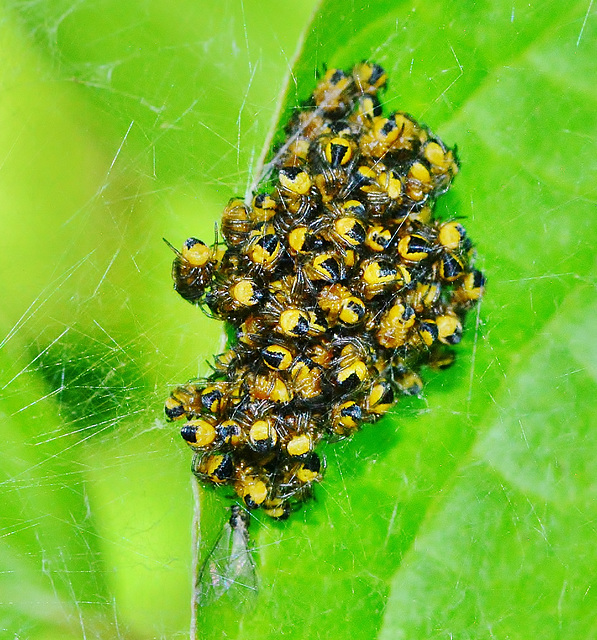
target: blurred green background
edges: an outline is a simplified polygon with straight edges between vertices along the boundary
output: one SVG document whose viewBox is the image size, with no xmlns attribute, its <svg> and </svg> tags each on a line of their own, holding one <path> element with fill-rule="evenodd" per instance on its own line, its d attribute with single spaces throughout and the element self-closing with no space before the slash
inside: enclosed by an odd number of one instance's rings
<svg viewBox="0 0 597 640">
<path fill-rule="evenodd" d="M 328 473 L 313 502 L 285 523 L 257 522 L 253 529 L 261 588 L 254 610 L 240 611 L 226 603 L 198 611 L 197 638 L 270 638 L 593 638 L 597 637 L 595 520 L 597 491 L 595 409 L 597 367 L 595 274 L 597 95 L 594 82 L 597 11 L 591 2 L 524 2 L 301 2 L 164 0 L 56 0 L 52 2 L 3 2 L 0 6 L 0 192 L 2 307 L 0 311 L 0 632 L 8 638 L 188 638 L 191 610 L 193 496 L 189 474 L 190 454 L 161 414 L 170 386 L 207 371 L 205 360 L 220 349 L 221 327 L 174 295 L 169 273 L 172 256 L 161 237 L 178 246 L 190 234 L 210 240 L 224 203 L 252 183 L 267 134 L 276 127 L 279 104 L 289 112 L 311 92 L 323 65 L 349 67 L 364 57 L 382 63 L 390 73 L 384 108 L 409 111 L 458 149 L 463 171 L 437 208 L 442 216 L 464 216 L 489 282 L 486 300 L 470 322 L 454 368 L 428 376 L 424 397 L 402 402 L 389 417 L 347 442 L 327 448 Z M 225 495 L 201 492 L 201 557 L 212 545 L 225 518 Z"/>
</svg>

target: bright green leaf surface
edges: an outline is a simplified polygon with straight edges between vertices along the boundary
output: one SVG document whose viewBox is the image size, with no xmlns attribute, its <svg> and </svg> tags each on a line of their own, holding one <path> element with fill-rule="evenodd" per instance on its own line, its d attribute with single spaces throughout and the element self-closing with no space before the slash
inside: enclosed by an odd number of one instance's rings
<svg viewBox="0 0 597 640">
<path fill-rule="evenodd" d="M 323 65 L 348 67 L 365 57 L 382 63 L 390 73 L 384 108 L 407 110 L 458 149 L 463 168 L 452 190 L 437 204 L 440 214 L 464 216 L 489 281 L 486 299 L 471 319 L 454 368 L 428 376 L 424 399 L 403 401 L 390 416 L 346 443 L 326 447 L 328 469 L 316 500 L 283 524 L 261 519 L 252 526 L 261 590 L 253 608 L 240 610 L 225 602 L 198 611 L 198 638 L 525 638 L 597 638 L 595 589 L 597 496 L 595 395 L 597 380 L 595 267 L 597 98 L 594 81 L 597 13 L 591 2 L 322 2 L 310 25 L 311 3 L 244 2 L 150 1 L 6 2 L 0 12 L 0 123 L 1 270 L 4 301 L 0 314 L 1 511 L 0 628 L 8 638 L 187 638 L 190 621 L 193 498 L 188 469 L 190 455 L 162 419 L 161 406 L 170 386 L 207 370 L 204 360 L 219 349 L 220 326 L 174 296 L 168 275 L 171 258 L 161 236 L 177 245 L 192 233 L 209 240 L 223 205 L 255 180 L 264 140 L 312 90 Z M 200 555 L 208 553 L 225 518 L 224 496 L 202 491 Z M 303 43 L 283 94 L 295 49 L 303 36 Z M 278 103 L 286 113 L 277 121 Z"/>
</svg>

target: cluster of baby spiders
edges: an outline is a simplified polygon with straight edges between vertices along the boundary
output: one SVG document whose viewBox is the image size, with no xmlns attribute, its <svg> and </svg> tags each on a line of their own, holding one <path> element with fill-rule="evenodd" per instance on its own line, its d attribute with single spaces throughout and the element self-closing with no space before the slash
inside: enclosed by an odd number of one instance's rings
<svg viewBox="0 0 597 640">
<path fill-rule="evenodd" d="M 232 487 L 248 509 L 260 508 L 272 518 L 286 518 L 292 506 L 310 497 L 312 485 L 322 479 L 324 464 L 315 450 L 320 441 L 350 437 L 365 423 L 372 423 L 391 408 L 400 394 L 418 394 L 423 386 L 418 372 L 423 365 L 446 366 L 451 360 L 450 346 L 460 342 L 465 313 L 482 297 L 485 277 L 473 267 L 475 252 L 463 226 L 456 220 L 437 221 L 433 211 L 436 198 L 447 190 L 459 168 L 452 150 L 405 112 L 383 115 L 378 93 L 386 85 L 386 73 L 379 65 L 362 61 L 349 74 L 336 68 L 327 71 L 305 106 L 294 115 L 286 129 L 287 136 L 270 163 L 274 174 L 270 190 L 255 194 L 250 205 L 233 198 L 224 210 L 220 230 L 223 240 L 208 246 L 196 238 L 188 238 L 174 260 L 173 276 L 177 293 L 232 326 L 235 338 L 229 349 L 215 358 L 212 376 L 176 387 L 166 402 L 166 418 L 182 421 L 181 435 L 195 453 L 192 470 L 204 482 Z"/>
</svg>

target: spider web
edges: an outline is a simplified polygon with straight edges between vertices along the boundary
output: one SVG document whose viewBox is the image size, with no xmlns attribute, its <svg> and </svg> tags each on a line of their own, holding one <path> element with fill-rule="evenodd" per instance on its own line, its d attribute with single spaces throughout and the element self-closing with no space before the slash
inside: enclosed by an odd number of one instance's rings
<svg viewBox="0 0 597 640">
<path fill-rule="evenodd" d="M 177 246 L 190 234 L 210 241 L 223 206 L 232 195 L 244 195 L 259 176 L 259 162 L 297 44 L 314 3 L 224 2 L 218 10 L 192 2 L 119 3 L 105 0 L 45 2 L 7 2 L 0 11 L 0 36 L 8 56 L 1 75 L 0 192 L 3 201 L 1 346 L 0 411 L 4 446 L 1 455 L 0 631 L 13 638 L 168 638 L 188 636 L 193 553 L 210 549 L 225 517 L 223 494 L 201 493 L 199 546 L 193 548 L 194 495 L 189 476 L 190 454 L 161 414 L 169 388 L 208 371 L 206 360 L 221 349 L 221 327 L 175 296 L 169 277 L 170 254 L 161 237 Z M 383 13 L 382 38 L 372 47 L 368 28 L 350 37 L 351 47 L 386 66 L 391 78 L 416 75 L 420 66 L 431 65 L 419 97 L 388 92 L 386 110 L 407 108 L 426 123 L 447 122 L 448 141 L 505 157 L 477 170 L 493 197 L 459 184 L 438 206 L 443 215 L 468 215 L 477 239 L 488 200 L 512 203 L 496 229 L 510 239 L 498 250 L 481 240 L 480 245 L 499 270 L 506 312 L 496 304 L 470 320 L 464 353 L 447 379 L 430 376 L 427 397 L 403 403 L 397 418 L 328 451 L 328 477 L 318 491 L 318 500 L 286 523 L 255 522 L 254 533 L 261 582 L 271 593 L 261 606 L 289 637 L 336 637 L 345 617 L 375 610 L 374 635 L 393 637 L 399 615 L 411 605 L 406 586 L 424 593 L 422 574 L 413 569 L 417 541 L 429 550 L 427 575 L 459 583 L 467 571 L 433 555 L 448 540 L 457 546 L 457 537 L 432 528 L 442 511 L 441 492 L 456 486 L 455 497 L 485 505 L 495 486 L 469 496 L 459 483 L 472 470 L 466 463 L 475 453 L 492 463 L 517 546 L 511 549 L 517 573 L 526 573 L 524 537 L 528 534 L 546 557 L 558 547 L 550 501 L 573 504 L 580 486 L 590 486 L 593 476 L 581 462 L 581 485 L 569 480 L 579 468 L 563 470 L 547 456 L 527 462 L 524 456 L 541 444 L 536 423 L 572 410 L 569 398 L 591 393 L 595 359 L 578 340 L 562 347 L 571 334 L 564 319 L 579 316 L 592 281 L 585 265 L 593 263 L 588 213 L 572 226 L 564 212 L 589 206 L 595 199 L 579 188 L 562 197 L 559 189 L 576 176 L 539 163 L 540 153 L 515 162 L 499 128 L 483 109 L 458 112 L 464 96 L 476 96 L 496 62 L 471 58 L 454 40 L 425 38 L 414 9 Z M 535 65 L 556 84 L 565 74 L 539 43 L 564 24 L 577 51 L 594 38 L 592 1 L 570 15 L 556 13 L 526 50 L 513 52 L 499 67 Z M 517 266 L 526 246 L 510 230 L 523 216 L 515 191 L 526 185 L 543 217 L 542 238 L 563 232 L 567 255 L 557 263 L 548 253 L 528 275 Z M 549 409 L 524 410 L 520 388 L 534 388 L 524 375 L 542 374 L 542 355 L 562 363 L 546 381 L 564 380 Z M 555 616 L 562 624 L 591 584 L 558 572 Z M 230 637 L 245 637 L 239 612 L 216 610 L 193 622 L 201 629 Z M 306 97 L 326 61 L 316 55 L 299 62 L 308 67 L 290 78 L 288 94 L 291 105 Z M 525 31 L 539 12 L 515 2 L 505 21 Z M 316 569 L 321 571 L 315 590 L 327 604 L 298 599 L 301 609 L 292 609 L 293 584 L 308 592 Z M 440 600 L 424 637 L 448 637 Z M 312 40 L 334 31 L 332 10 L 313 23 Z M 522 111 L 513 138 L 536 126 L 533 111 Z M 508 341 L 527 350 L 528 370 L 503 348 Z M 580 137 L 589 129 L 571 119 L 558 127 Z M 505 427 L 477 440 L 483 421 Z M 478 402 L 478 385 L 493 399 L 493 411 Z M 338 46 L 338 59 L 350 66 L 355 54 Z M 467 589 L 454 588 L 456 607 L 467 600 Z M 552 337 L 538 344 L 527 337 L 536 331 Z M 530 325 L 518 335 L 515 324 L 524 316 Z M 561 353 L 543 353 L 558 337 Z M 459 510 L 449 502 L 446 520 L 455 519 Z M 404 557 L 399 583 L 390 584 Z M 483 615 L 492 613 L 477 591 Z M 573 380 L 591 374 L 577 389 Z M 355 8 L 345 10 L 358 23 Z M 497 39 L 497 26 L 485 33 Z"/>
<path fill-rule="evenodd" d="M 310 6 L 294 10 L 295 26 L 284 24 L 284 15 L 271 20 L 264 40 L 255 6 L 225 2 L 220 13 L 180 2 L 171 16 L 167 5 L 120 7 L 114 2 L 17 3 L 4 10 L 1 22 L 6 48 L 14 51 L 14 62 L 3 78 L 3 91 L 14 95 L 4 112 L 15 128 L 3 134 L 5 185 L 12 175 L 16 184 L 6 195 L 11 240 L 5 236 L 3 278 L 8 303 L 3 311 L 2 394 L 7 446 L 2 454 L 3 532 L 8 548 L 2 564 L 6 582 L 2 599 L 11 609 L 0 625 L 16 637 L 40 637 L 55 628 L 62 638 L 186 636 L 190 609 L 192 495 L 189 475 L 190 455 L 163 419 L 162 406 L 171 386 L 208 371 L 206 361 L 219 349 L 221 327 L 175 296 L 169 274 L 172 256 L 161 237 L 178 245 L 192 233 L 211 241 L 223 205 L 231 196 L 245 192 L 273 114 L 285 70 Z M 38 247 L 24 260 L 17 247 L 30 247 Z M 155 606 L 164 593 L 170 593 L 168 604 Z"/>
</svg>

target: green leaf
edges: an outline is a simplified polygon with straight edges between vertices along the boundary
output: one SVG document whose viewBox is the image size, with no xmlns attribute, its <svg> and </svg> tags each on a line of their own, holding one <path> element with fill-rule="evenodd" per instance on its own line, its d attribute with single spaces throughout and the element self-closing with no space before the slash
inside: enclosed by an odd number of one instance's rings
<svg viewBox="0 0 597 640">
<path fill-rule="evenodd" d="M 2 239 L 4 306 L 0 314 L 2 449 L 0 455 L 3 534 L 0 629 L 23 638 L 185 637 L 190 616 L 193 507 L 188 454 L 174 430 L 162 423 L 161 406 L 169 387 L 207 370 L 203 361 L 219 350 L 220 326 L 174 296 L 169 279 L 170 255 L 161 236 L 178 245 L 190 234 L 209 240 L 225 202 L 254 182 L 267 131 L 279 134 L 290 112 L 310 94 L 324 65 L 348 68 L 364 57 L 383 64 L 390 77 L 383 108 L 407 111 L 457 148 L 463 167 L 451 191 L 438 202 L 438 213 L 463 216 L 489 281 L 486 298 L 470 319 L 454 368 L 428 376 L 423 398 L 401 402 L 390 416 L 346 442 L 326 447 L 328 468 L 315 500 L 282 524 L 259 518 L 252 527 L 261 589 L 254 607 L 240 611 L 224 604 L 198 610 L 198 637 L 455 638 L 596 638 L 593 524 L 597 516 L 593 395 L 597 381 L 595 266 L 597 93 L 593 77 L 597 11 L 591 3 L 525 2 L 430 3 L 322 1 L 309 24 L 310 3 L 256 2 L 213 4 L 95 0 L 85 3 L 4 3 L 0 32 L 6 59 L 0 78 Z M 225 495 L 201 491 L 199 556 L 208 553 L 225 519 Z"/>
</svg>

